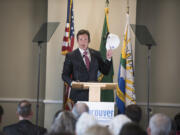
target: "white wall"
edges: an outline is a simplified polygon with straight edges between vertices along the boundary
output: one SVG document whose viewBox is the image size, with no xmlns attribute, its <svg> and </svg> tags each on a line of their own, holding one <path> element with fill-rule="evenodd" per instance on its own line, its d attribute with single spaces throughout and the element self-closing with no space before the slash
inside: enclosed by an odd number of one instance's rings
<svg viewBox="0 0 180 135">
<path fill-rule="evenodd" d="M 36 100 L 37 82 L 37 78 L 38 48 L 36 43 L 31 43 L 34 36 L 43 22 L 46 22 L 47 14 L 47 5 L 46 0 L 1 0 L 0 3 L 0 35 L 0 103 L 3 107 L 5 112 L 2 125 L 3 126 L 17 121 L 16 111 L 17 103 L 20 100 L 25 98 L 34 101 Z M 41 79 L 40 98 L 44 100 L 45 90 L 45 67 L 41 67 Z M 44 121 L 44 108 L 42 103 L 40 106 L 40 124 L 43 125 Z M 44 45 L 42 52 L 41 65 L 45 65 L 46 48 Z M 33 101 L 33 109 L 34 113 L 33 122 L 35 119 L 35 105 Z"/>
<path fill-rule="evenodd" d="M 180 16 L 179 12 L 180 0 L 153 0 L 149 1 L 143 0 L 137 0 L 137 24 L 142 24 L 147 26 L 153 37 L 156 42 L 156 46 L 153 46 L 151 50 L 151 64 L 150 69 L 151 67 L 150 80 L 150 101 L 152 110 L 152 114 L 159 112 L 164 113 L 173 118 L 176 113 L 180 112 L 180 102 L 179 93 L 180 87 L 179 83 L 180 77 L 180 70 L 179 72 L 180 64 L 179 58 L 180 54 L 179 52 L 180 48 L 179 42 L 180 42 L 179 34 L 180 35 L 179 27 L 180 21 Z M 146 103 L 147 99 L 147 47 L 140 45 L 139 42 L 136 42 L 136 70 L 135 77 L 136 91 L 137 99 L 139 103 Z"/>
</svg>

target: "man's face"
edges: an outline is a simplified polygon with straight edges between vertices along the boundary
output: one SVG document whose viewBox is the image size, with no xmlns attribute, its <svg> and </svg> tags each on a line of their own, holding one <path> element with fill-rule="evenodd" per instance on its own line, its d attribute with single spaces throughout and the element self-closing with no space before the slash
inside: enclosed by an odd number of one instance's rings
<svg viewBox="0 0 180 135">
<path fill-rule="evenodd" d="M 84 34 L 83 35 L 79 35 L 78 37 L 78 41 L 77 41 L 79 45 L 79 49 L 80 48 L 84 50 L 86 50 L 88 46 L 89 42 L 88 37 L 88 35 Z"/>
</svg>

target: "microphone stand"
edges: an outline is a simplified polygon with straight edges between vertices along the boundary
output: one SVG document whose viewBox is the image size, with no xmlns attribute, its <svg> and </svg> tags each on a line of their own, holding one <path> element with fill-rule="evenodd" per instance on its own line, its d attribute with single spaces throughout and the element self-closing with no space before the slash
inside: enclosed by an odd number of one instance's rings
<svg viewBox="0 0 180 135">
<path fill-rule="evenodd" d="M 150 98 L 150 79 L 151 65 L 150 66 L 151 62 L 151 49 L 152 45 L 146 45 L 148 48 L 148 53 L 147 62 L 148 60 L 147 69 L 148 73 L 147 74 L 147 82 L 148 80 L 147 85 L 147 125 L 149 122 L 151 109 L 150 106 L 150 101 L 149 103 L 150 99 L 149 96 Z"/>
<path fill-rule="evenodd" d="M 38 129 L 39 122 L 38 124 L 39 118 L 39 100 L 40 86 L 40 71 L 41 57 L 41 50 L 43 41 L 42 43 L 42 41 L 38 41 L 38 75 L 37 90 L 37 95 L 36 110 L 36 121 L 37 131 L 37 135 L 39 135 L 39 127 Z"/>
<path fill-rule="evenodd" d="M 41 53 L 42 43 L 47 43 L 50 39 L 55 31 L 59 24 L 59 22 L 44 22 L 46 23 L 42 24 L 39 30 L 36 34 L 34 38 L 33 37 L 33 42 L 38 43 L 38 75 L 37 90 L 37 94 L 36 109 L 36 121 L 37 131 L 37 135 L 39 135 L 39 128 L 38 124 L 39 120 L 39 101 L 40 85 L 40 71 L 41 57 Z"/>
</svg>

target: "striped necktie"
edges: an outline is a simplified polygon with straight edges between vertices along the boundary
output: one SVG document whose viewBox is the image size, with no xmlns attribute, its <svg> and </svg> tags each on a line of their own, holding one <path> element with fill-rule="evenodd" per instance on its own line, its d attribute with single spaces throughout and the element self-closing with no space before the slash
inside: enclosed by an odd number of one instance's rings
<svg viewBox="0 0 180 135">
<path fill-rule="evenodd" d="M 83 53 L 83 57 L 84 56 L 87 69 L 89 72 L 89 66 L 90 62 L 88 56 L 87 57 L 88 52 L 86 51 L 84 51 Z"/>
</svg>

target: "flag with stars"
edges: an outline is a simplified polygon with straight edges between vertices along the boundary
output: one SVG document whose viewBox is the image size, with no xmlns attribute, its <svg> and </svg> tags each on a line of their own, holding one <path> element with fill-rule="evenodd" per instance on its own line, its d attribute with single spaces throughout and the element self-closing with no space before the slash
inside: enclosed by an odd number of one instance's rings
<svg viewBox="0 0 180 135">
<path fill-rule="evenodd" d="M 73 0 L 67 0 L 68 4 L 67 2 L 67 17 L 65 29 L 65 34 L 63 40 L 62 50 L 61 53 L 62 55 L 66 55 L 68 52 L 72 52 L 74 44 L 74 22 L 73 5 Z M 66 84 L 64 84 L 64 93 L 63 108 L 66 110 L 72 110 L 73 104 L 74 104 L 72 100 L 69 97 L 71 88 Z"/>
<path fill-rule="evenodd" d="M 69 52 L 71 52 L 73 50 L 74 42 L 74 21 L 73 6 L 73 0 L 68 0 L 67 13 L 67 17 L 65 29 L 65 34 L 63 40 L 62 49 L 61 54 L 65 55 L 66 54 Z"/>
</svg>

